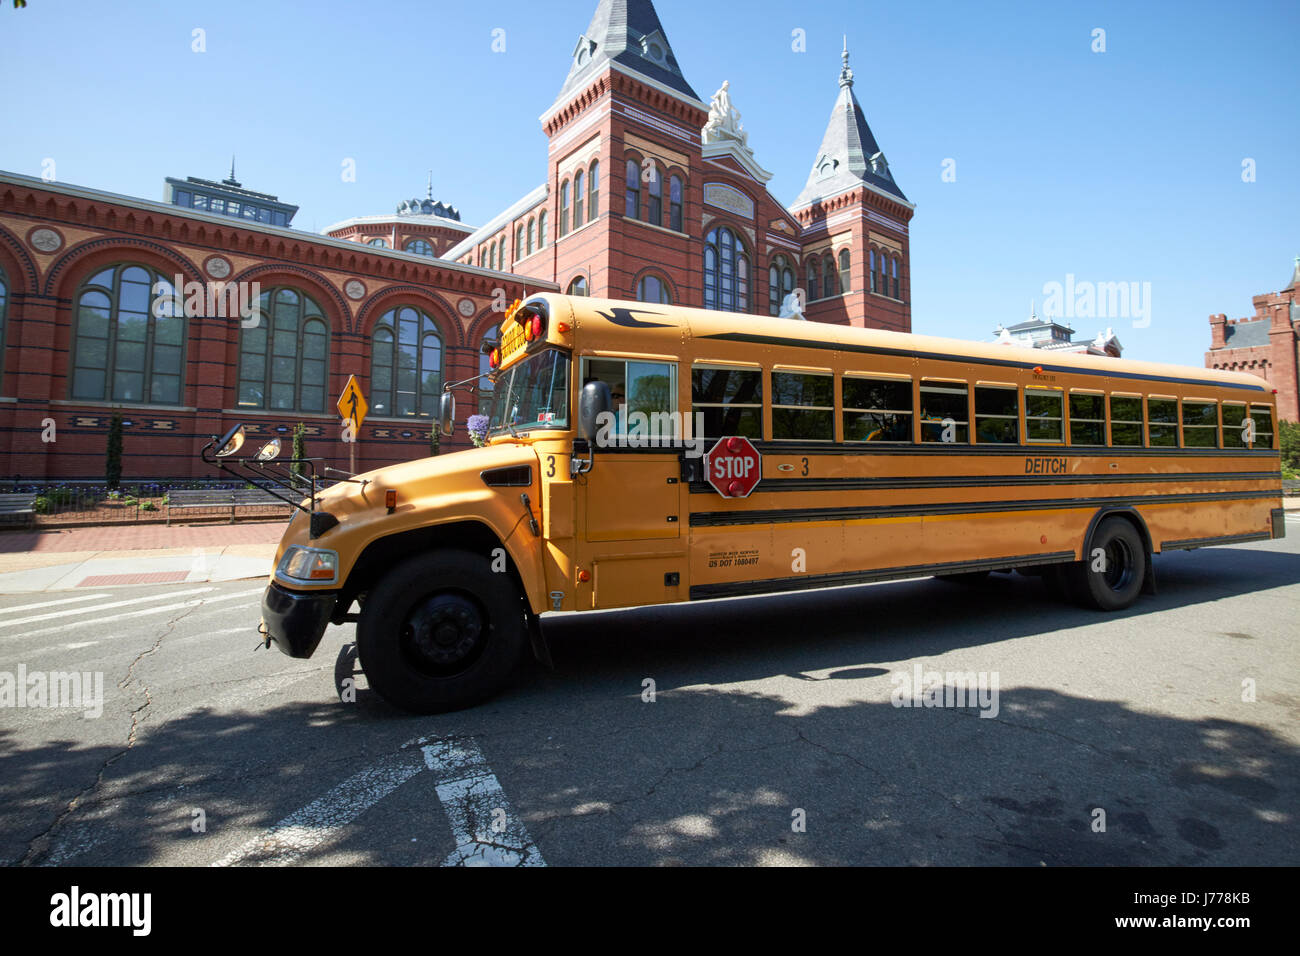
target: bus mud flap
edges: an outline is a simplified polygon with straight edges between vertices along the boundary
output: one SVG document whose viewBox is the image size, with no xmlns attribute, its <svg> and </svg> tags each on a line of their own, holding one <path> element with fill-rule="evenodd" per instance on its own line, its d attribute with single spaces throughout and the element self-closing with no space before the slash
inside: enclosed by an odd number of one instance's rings
<svg viewBox="0 0 1300 956">
<path fill-rule="evenodd" d="M 548 645 L 542 632 L 539 615 L 529 613 L 527 617 L 529 636 L 534 657 L 547 671 L 554 671 L 555 669 Z"/>
</svg>

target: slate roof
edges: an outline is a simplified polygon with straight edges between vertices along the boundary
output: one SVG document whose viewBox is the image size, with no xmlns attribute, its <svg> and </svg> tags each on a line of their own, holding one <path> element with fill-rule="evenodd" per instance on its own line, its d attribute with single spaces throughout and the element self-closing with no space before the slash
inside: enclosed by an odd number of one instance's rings
<svg viewBox="0 0 1300 956">
<path fill-rule="evenodd" d="M 611 62 L 641 74 L 696 101 L 700 98 L 684 77 L 674 56 L 651 0 L 600 0 L 590 25 L 573 50 L 573 64 L 558 98 L 562 98 L 587 82 Z M 657 48 L 660 56 L 654 57 Z"/>
<path fill-rule="evenodd" d="M 876 187 L 906 202 L 907 198 L 893 179 L 886 164 L 881 170 L 874 169 L 870 159 L 881 151 L 869 127 L 861 106 L 853 92 L 853 72 L 848 65 L 848 52 L 846 47 L 842 54 L 843 64 L 839 79 L 840 91 L 812 170 L 803 189 L 792 205 L 798 207 L 858 186 L 864 182 Z"/>
<path fill-rule="evenodd" d="M 1225 348 L 1245 348 L 1266 346 L 1270 344 L 1269 332 L 1271 323 L 1267 318 L 1254 321 L 1225 326 Z"/>
</svg>

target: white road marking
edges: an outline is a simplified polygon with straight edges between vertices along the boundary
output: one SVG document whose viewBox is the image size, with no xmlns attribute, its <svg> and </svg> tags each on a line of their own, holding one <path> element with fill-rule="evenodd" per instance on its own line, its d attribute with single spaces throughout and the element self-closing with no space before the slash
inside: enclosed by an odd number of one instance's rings
<svg viewBox="0 0 1300 956">
<path fill-rule="evenodd" d="M 544 860 L 522 823 L 511 809 L 498 780 L 488 766 L 482 753 L 472 739 L 458 741 L 439 741 L 421 748 L 427 766 L 441 780 L 435 788 L 458 846 L 443 862 L 442 866 L 545 866 Z"/>
<path fill-rule="evenodd" d="M 499 782 L 473 739 L 444 740 L 436 738 L 422 738 L 406 743 L 397 753 L 358 773 L 212 864 L 216 866 L 292 864 L 338 835 L 342 829 L 426 768 L 436 777 L 435 789 L 458 845 L 442 865 L 485 866 L 545 866 L 543 858 L 506 799 Z"/>
<path fill-rule="evenodd" d="M 371 767 L 356 774 L 313 802 L 286 817 L 269 829 L 211 865 L 224 867 L 246 863 L 258 865 L 286 865 L 292 863 L 327 840 L 367 810 L 425 768 L 415 753 L 399 753 L 390 756 Z"/>
<path fill-rule="evenodd" d="M 99 594 L 85 594 L 74 597 L 4 608 L 0 609 L 0 614 L 8 614 L 17 612 L 86 601 L 110 597 L 105 593 Z"/>
<path fill-rule="evenodd" d="M 210 587 L 205 587 L 176 592 L 169 592 L 99 605 L 70 609 L 1 622 L 0 626 L 10 627 L 52 619 L 90 613 L 95 613 L 120 607 L 190 595 L 210 592 L 217 589 Z"/>
<path fill-rule="evenodd" d="M 114 615 L 93 621 L 95 625 L 113 622 L 225 601 L 246 596 L 253 593 L 261 593 L 263 589 L 259 588 L 253 590 L 204 598 L 199 598 L 184 602 L 180 602 Z M 24 632 L 22 636 L 27 637 L 50 633 L 58 633 L 90 626 L 92 622 L 80 621 Z"/>
<path fill-rule="evenodd" d="M 93 646 L 101 642 L 98 641 L 89 641 L 87 642 L 83 642 L 71 643 L 64 645 L 65 649 L 70 650 L 82 649 L 83 648 Z"/>
</svg>

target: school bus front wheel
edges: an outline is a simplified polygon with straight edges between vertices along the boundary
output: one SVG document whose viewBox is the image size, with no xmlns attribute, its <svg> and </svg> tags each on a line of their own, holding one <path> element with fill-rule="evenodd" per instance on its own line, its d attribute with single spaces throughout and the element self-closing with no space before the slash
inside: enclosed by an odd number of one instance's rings
<svg viewBox="0 0 1300 956">
<path fill-rule="evenodd" d="M 417 713 L 437 713 L 471 706 L 492 696 L 508 684 L 528 647 L 527 621 L 519 592 L 510 576 L 493 572 L 487 558 L 470 552 L 446 550 L 416 556 L 390 569 L 367 595 L 357 626 L 357 646 L 361 667 L 372 689 L 397 707 Z"/>
</svg>

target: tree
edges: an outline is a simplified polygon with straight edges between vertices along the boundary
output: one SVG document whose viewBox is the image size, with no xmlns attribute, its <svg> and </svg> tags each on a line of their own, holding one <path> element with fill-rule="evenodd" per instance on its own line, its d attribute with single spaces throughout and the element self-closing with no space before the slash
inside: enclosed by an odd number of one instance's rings
<svg viewBox="0 0 1300 956">
<path fill-rule="evenodd" d="M 306 458 L 305 439 L 305 425 L 299 421 L 294 429 L 292 439 L 292 456 L 294 461 L 291 465 L 291 471 L 296 476 L 302 476 L 303 466 L 300 460 Z"/>
<path fill-rule="evenodd" d="M 1279 439 L 1282 469 L 1285 478 L 1296 478 L 1300 472 L 1300 423 L 1279 421 Z"/>
<path fill-rule="evenodd" d="M 123 421 L 120 412 L 114 412 L 110 420 L 107 435 L 106 462 L 106 483 L 108 490 L 119 490 L 122 472 L 123 433 L 122 429 Z"/>
</svg>

